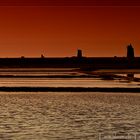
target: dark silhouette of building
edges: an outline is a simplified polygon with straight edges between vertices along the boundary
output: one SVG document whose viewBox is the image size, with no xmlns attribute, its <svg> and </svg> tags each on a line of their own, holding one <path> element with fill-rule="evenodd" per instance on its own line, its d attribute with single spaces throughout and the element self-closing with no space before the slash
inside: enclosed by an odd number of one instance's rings
<svg viewBox="0 0 140 140">
<path fill-rule="evenodd" d="M 41 54 L 41 58 L 45 58 L 43 54 Z"/>
<path fill-rule="evenodd" d="M 21 55 L 21 59 L 24 59 L 26 57 L 22 56 Z"/>
<path fill-rule="evenodd" d="M 45 57 L 42 55 L 38 58 L 27 58 L 23 56 L 20 58 L 0 58 L 0 68 L 78 68 L 83 69 L 89 71 L 89 70 L 108 69 L 140 69 L 140 57 L 134 57 L 134 50 L 131 44 L 128 46 L 127 47 L 127 57 L 83 57 L 82 54 L 82 50 L 78 49 L 77 52 L 77 56 L 73 57 Z M 133 75 L 128 75 L 129 77 L 133 77 Z M 21 59 L 22 58 L 24 59 Z M 42 58 L 44 59 L 41 59 Z"/>
<path fill-rule="evenodd" d="M 80 50 L 78 49 L 77 53 L 77 57 L 80 58 L 82 58 L 82 50 Z"/>
<path fill-rule="evenodd" d="M 127 46 L 127 54 L 128 62 L 128 66 L 129 68 L 133 68 L 134 62 L 134 49 L 131 44 Z M 131 74 L 127 74 L 127 76 L 129 79 L 133 79 L 134 78 L 134 74 L 133 73 Z"/>
<path fill-rule="evenodd" d="M 130 59 L 134 59 L 134 49 L 131 44 L 127 46 L 127 58 Z"/>
</svg>

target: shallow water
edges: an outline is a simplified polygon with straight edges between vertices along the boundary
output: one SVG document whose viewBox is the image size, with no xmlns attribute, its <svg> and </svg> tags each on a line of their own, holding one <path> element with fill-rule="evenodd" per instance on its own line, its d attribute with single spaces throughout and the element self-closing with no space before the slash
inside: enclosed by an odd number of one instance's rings
<svg viewBox="0 0 140 140">
<path fill-rule="evenodd" d="M 75 140 L 77 139 L 98 140 L 100 136 L 106 136 L 109 134 L 115 134 L 113 133 L 122 134 L 140 134 L 140 94 L 128 93 L 130 94 L 125 93 L 121 94 L 121 93 L 66 93 L 52 93 L 48 92 L 44 93 L 5 93 L 1 92 L 0 95 L 0 139 L 5 140 L 28 140 L 60 140 L 71 139 Z M 100 138 L 105 139 L 105 137 Z"/>
<path fill-rule="evenodd" d="M 86 75 L 83 73 L 77 72 L 76 70 L 72 69 L 42 69 L 37 68 L 32 69 L 26 68 L 27 69 L 14 68 L 8 69 L 4 68 L 6 69 L 0 69 L 0 76 L 4 76 L 0 78 L 0 87 L 4 86 L 5 87 L 120 87 L 131 88 L 140 87 L 140 82 L 136 82 L 123 79 L 105 80 L 100 79 L 102 78 L 53 78 L 43 77 L 46 76 L 53 76 L 57 75 L 68 76 L 73 75 L 71 76 L 82 75 Z M 25 76 L 43 76 L 42 78 L 38 77 L 31 78 L 24 77 Z M 5 76 L 10 75 L 15 76 L 15 77 L 8 78 Z M 23 77 L 19 77 L 17 78 L 16 76 L 23 76 Z M 138 76 L 137 74 L 136 76 Z"/>
<path fill-rule="evenodd" d="M 140 87 L 140 83 L 139 82 L 135 82 L 131 81 L 132 82 L 127 81 L 113 80 L 103 80 L 92 78 L 93 79 L 83 78 L 56 78 L 58 79 L 52 78 L 1 78 L 0 83 L 0 87 L 33 87 L 124 87 L 129 88 Z"/>
<path fill-rule="evenodd" d="M 86 140 L 98 140 L 123 139 L 127 138 L 123 136 L 133 136 L 131 139 L 135 140 L 135 137 L 140 140 L 140 94 L 130 93 L 91 93 L 86 92 L 76 93 L 72 92 L 68 93 L 47 92 L 42 93 L 36 92 L 0 92 L 0 140 L 63 140 L 70 139 L 77 140 L 75 139 Z M 136 82 L 124 80 L 102 80 L 98 78 L 40 78 L 19 78 L 15 77 L 13 78 L 9 78 L 3 77 L 0 81 L 0 87 L 4 86 L 5 87 L 124 87 L 128 88 L 131 87 L 135 88 L 140 86 L 139 82 Z M 0 69 L 0 75 L 28 76 L 33 75 L 31 76 L 62 75 L 76 75 L 80 73 L 78 73 L 70 69 L 66 70 L 61 69 L 57 70 L 45 69 Z M 119 134 L 124 137 L 114 137 Z M 108 137 L 113 135 L 113 137 Z"/>
</svg>

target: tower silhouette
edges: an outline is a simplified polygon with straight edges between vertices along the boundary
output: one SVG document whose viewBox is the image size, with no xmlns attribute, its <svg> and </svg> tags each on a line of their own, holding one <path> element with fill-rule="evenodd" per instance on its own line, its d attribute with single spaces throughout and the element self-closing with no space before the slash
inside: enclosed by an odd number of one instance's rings
<svg viewBox="0 0 140 140">
<path fill-rule="evenodd" d="M 77 52 L 77 57 L 80 58 L 82 57 L 82 50 L 77 49 L 79 50 Z"/>
<path fill-rule="evenodd" d="M 127 46 L 127 54 L 128 62 L 128 66 L 129 68 L 133 68 L 134 58 L 134 49 L 131 44 Z M 133 78 L 134 80 L 134 73 L 129 73 L 131 74 L 127 74 L 128 79 L 132 80 Z"/>
<path fill-rule="evenodd" d="M 127 58 L 131 60 L 134 58 L 134 49 L 131 44 L 127 46 Z"/>
</svg>

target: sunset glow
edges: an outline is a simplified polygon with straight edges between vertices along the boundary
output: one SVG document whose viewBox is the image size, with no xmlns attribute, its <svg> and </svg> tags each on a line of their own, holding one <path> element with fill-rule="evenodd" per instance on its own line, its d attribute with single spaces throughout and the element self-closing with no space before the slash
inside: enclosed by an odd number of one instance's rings
<svg viewBox="0 0 140 140">
<path fill-rule="evenodd" d="M 130 42 L 134 46 L 136 56 L 140 56 L 140 37 L 139 39 L 140 27 L 139 29 L 140 21 L 139 17 L 140 11 L 140 7 L 133 7 L 105 6 L 101 7 L 101 6 L 62 6 L 1 6 L 0 9 L 0 57 L 19 57 L 23 55 L 29 57 L 38 57 L 42 54 L 49 57 L 59 56 L 59 57 L 76 55 L 77 49 L 82 49 L 85 56 L 126 56 L 126 47 Z"/>
</svg>

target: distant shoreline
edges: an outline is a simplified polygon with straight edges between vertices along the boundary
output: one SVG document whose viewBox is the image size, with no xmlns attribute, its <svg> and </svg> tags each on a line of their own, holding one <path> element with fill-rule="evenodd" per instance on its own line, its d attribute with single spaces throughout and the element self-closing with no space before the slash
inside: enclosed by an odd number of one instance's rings
<svg viewBox="0 0 140 140">
<path fill-rule="evenodd" d="M 110 87 L 112 88 L 108 87 L 0 87 L 0 92 L 106 92 L 110 93 L 108 92 L 121 93 L 140 93 L 140 88 L 122 88 Z"/>
<path fill-rule="evenodd" d="M 0 58 L 0 68 L 20 68 L 18 69 L 25 68 L 52 68 L 56 69 L 61 68 L 67 68 L 78 69 L 86 71 L 90 71 L 102 69 L 121 69 L 119 70 L 128 69 L 135 69 L 139 70 L 140 68 L 140 57 L 136 57 L 132 56 L 132 59 L 128 57 L 84 57 L 81 55 L 76 55 L 78 56 L 70 57 L 59 57 L 61 58 L 55 57 L 49 57 L 31 58 L 26 58 L 23 56 L 20 58 Z"/>
</svg>

